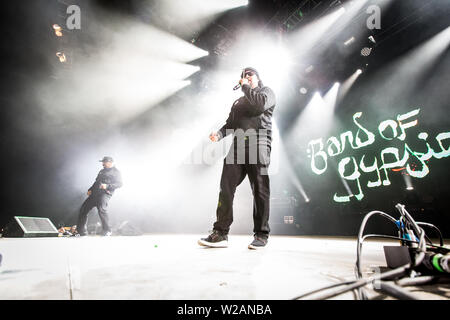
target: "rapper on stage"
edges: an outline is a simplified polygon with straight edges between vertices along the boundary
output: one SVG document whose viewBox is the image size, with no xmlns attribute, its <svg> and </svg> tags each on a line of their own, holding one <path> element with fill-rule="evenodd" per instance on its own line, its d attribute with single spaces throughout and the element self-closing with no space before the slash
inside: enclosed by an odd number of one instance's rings
<svg viewBox="0 0 450 320">
<path fill-rule="evenodd" d="M 112 232 L 109 220 L 108 209 L 108 203 L 116 189 L 122 187 L 122 179 L 120 171 L 114 166 L 114 161 L 112 157 L 106 156 L 99 162 L 102 162 L 103 169 L 99 172 L 95 181 L 92 186 L 88 189 L 87 193 L 88 197 L 81 206 L 78 219 L 77 229 L 78 235 L 83 236 L 87 235 L 87 217 L 90 210 L 96 207 L 101 221 L 104 236 L 111 236 Z"/>
<path fill-rule="evenodd" d="M 217 142 L 229 134 L 233 134 L 233 143 L 224 161 L 220 184 L 219 199 L 216 212 L 216 220 L 211 233 L 208 237 L 200 239 L 198 243 L 203 246 L 216 247 L 228 247 L 228 235 L 233 219 L 233 200 L 237 186 L 248 176 L 253 195 L 253 225 L 254 238 L 247 248 L 252 249 L 264 248 L 267 244 L 270 231 L 269 225 L 270 187 L 268 168 L 270 161 L 270 157 L 272 134 L 272 117 L 275 106 L 275 95 L 272 89 L 264 85 L 258 72 L 254 68 L 248 67 L 242 71 L 239 83 L 234 89 L 241 88 L 243 95 L 233 103 L 231 110 L 224 126 L 218 131 L 210 134 L 210 141 Z"/>
</svg>

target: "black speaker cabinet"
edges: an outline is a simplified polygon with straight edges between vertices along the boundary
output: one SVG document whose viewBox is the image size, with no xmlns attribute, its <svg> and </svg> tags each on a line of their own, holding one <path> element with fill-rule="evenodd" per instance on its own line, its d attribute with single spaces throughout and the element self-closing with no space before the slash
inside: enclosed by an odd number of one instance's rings
<svg viewBox="0 0 450 320">
<path fill-rule="evenodd" d="M 58 237 L 58 231 L 51 221 L 47 218 L 39 217 L 35 217 L 15 216 L 11 222 L 4 228 L 3 237 L 26 237 L 24 238 L 33 237 Z"/>
</svg>

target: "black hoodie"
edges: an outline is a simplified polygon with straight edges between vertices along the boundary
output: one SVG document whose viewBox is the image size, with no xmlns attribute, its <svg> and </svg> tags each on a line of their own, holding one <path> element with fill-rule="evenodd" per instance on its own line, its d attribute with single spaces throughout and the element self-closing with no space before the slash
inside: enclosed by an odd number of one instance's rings
<svg viewBox="0 0 450 320">
<path fill-rule="evenodd" d="M 230 129 L 234 130 L 241 129 L 245 131 L 249 129 L 254 129 L 257 134 L 257 139 L 258 145 L 264 145 L 269 147 L 270 150 L 272 135 L 272 117 L 275 106 L 275 93 L 267 86 L 252 88 L 247 84 L 243 84 L 242 89 L 244 95 L 235 101 L 232 106 L 229 116 L 224 126 L 219 131 L 220 139 L 231 133 Z M 264 131 L 258 131 L 261 129 L 266 130 L 264 134 L 260 134 Z M 235 138 L 239 138 L 237 135 Z"/>
<path fill-rule="evenodd" d="M 88 190 L 92 191 L 92 195 L 98 195 L 104 193 L 111 195 L 113 194 L 115 189 L 120 188 L 123 184 L 121 174 L 119 170 L 115 167 L 105 168 L 100 171 L 97 176 L 96 180 L 93 185 Z M 100 184 L 107 184 L 107 189 L 100 189 Z"/>
</svg>

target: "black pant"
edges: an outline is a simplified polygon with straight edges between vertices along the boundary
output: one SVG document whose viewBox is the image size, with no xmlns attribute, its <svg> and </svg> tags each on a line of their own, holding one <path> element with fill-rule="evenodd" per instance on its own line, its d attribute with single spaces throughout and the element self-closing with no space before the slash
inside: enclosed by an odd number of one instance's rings
<svg viewBox="0 0 450 320">
<path fill-rule="evenodd" d="M 248 175 L 254 199 L 253 204 L 253 210 L 254 232 L 256 235 L 267 239 L 270 231 L 269 225 L 270 193 L 270 183 L 268 173 L 267 175 L 268 164 L 262 164 L 258 162 L 257 164 L 239 164 L 235 162 L 232 164 L 227 164 L 225 158 L 224 162 L 220 185 L 219 203 L 217 209 L 217 220 L 214 224 L 214 229 L 223 234 L 228 234 L 231 225 L 233 221 L 233 201 L 236 189 L 244 179 L 246 175 Z"/>
<path fill-rule="evenodd" d="M 86 227 L 88 213 L 95 207 L 97 208 L 100 219 L 102 224 L 103 231 L 104 233 L 112 231 L 109 222 L 109 217 L 107 212 L 108 202 L 112 196 L 105 193 L 101 193 L 99 194 L 94 194 L 90 196 L 85 200 L 80 209 L 78 221 L 77 226 L 78 233 L 82 234 L 87 234 L 87 225 Z"/>
</svg>

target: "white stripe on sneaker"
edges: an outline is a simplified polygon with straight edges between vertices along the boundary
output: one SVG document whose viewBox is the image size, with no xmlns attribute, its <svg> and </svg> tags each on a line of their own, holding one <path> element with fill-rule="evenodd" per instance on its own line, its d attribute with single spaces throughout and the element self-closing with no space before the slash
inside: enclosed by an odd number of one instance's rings
<svg viewBox="0 0 450 320">
<path fill-rule="evenodd" d="M 224 248 L 228 247 L 228 242 L 229 241 L 225 240 L 218 242 L 208 242 L 204 240 L 198 240 L 198 244 L 202 246 L 204 246 L 216 248 Z"/>
</svg>

